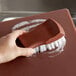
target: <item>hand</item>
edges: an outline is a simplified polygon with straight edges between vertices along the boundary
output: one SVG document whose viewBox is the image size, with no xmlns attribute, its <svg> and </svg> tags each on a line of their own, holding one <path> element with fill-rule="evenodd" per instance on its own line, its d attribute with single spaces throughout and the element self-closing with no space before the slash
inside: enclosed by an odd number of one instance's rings
<svg viewBox="0 0 76 76">
<path fill-rule="evenodd" d="M 35 50 L 31 48 L 22 48 L 17 46 L 16 44 L 16 40 L 19 36 L 25 32 L 26 31 L 18 30 L 16 31 L 15 31 L 1 38 L 0 39 L 0 63 L 4 63 L 12 60 L 19 56 L 24 56 L 28 57 L 35 53 Z"/>
</svg>

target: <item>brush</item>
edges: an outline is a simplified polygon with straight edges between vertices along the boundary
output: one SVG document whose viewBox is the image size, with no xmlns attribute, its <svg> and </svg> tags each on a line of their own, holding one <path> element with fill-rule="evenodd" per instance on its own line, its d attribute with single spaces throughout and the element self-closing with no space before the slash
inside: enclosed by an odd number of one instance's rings
<svg viewBox="0 0 76 76">
<path fill-rule="evenodd" d="M 19 38 L 19 39 L 24 46 L 25 47 L 30 47 L 35 49 L 36 53 L 41 52 L 41 53 L 46 51 L 49 50 L 51 55 L 51 53 L 59 52 L 62 52 L 66 43 L 65 33 L 62 27 L 61 26 L 56 20 L 52 19 L 33 19 L 35 20 L 24 21 L 17 24 L 11 29 L 15 30 L 20 29 L 27 31 L 27 33 L 22 34 Z M 50 51 L 50 50 L 54 50 L 55 51 Z"/>
</svg>

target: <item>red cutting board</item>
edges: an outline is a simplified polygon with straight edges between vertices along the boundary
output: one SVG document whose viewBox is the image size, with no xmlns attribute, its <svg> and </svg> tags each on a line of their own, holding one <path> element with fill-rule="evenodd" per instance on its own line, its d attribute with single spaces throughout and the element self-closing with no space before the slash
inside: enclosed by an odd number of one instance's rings
<svg viewBox="0 0 76 76">
<path fill-rule="evenodd" d="M 20 57 L 10 62 L 4 64 L 0 64 L 0 76 L 76 76 L 76 44 L 75 46 L 76 42 L 76 35 L 75 26 L 73 22 L 68 9 L 60 9 L 62 10 L 58 10 L 42 14 L 32 16 L 18 19 L 5 22 L 0 22 L 0 37 L 7 34 L 11 32 L 11 28 L 16 24 L 22 21 L 34 19 L 44 18 L 49 19 L 47 18 L 52 18 L 59 22 L 62 26 L 65 32 L 66 37 L 67 41 L 67 43 L 64 49 L 64 52 L 63 52 L 59 55 L 55 57 L 51 58 L 50 58 L 45 54 L 39 54 L 34 57 L 27 58 L 25 57 Z"/>
</svg>

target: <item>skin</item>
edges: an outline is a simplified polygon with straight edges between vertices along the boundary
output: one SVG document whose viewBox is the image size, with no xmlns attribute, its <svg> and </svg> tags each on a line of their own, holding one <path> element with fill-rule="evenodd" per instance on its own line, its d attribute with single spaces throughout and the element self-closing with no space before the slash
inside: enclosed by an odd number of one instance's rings
<svg viewBox="0 0 76 76">
<path fill-rule="evenodd" d="M 3 63 L 5 63 L 11 61 L 20 56 L 24 56 L 28 57 L 33 55 L 35 52 L 35 50 L 31 48 L 22 48 L 17 46 L 16 44 L 16 40 L 19 36 L 25 32 L 26 31 L 21 30 L 17 30 L 5 36 L 0 38 L 0 64 Z"/>
</svg>

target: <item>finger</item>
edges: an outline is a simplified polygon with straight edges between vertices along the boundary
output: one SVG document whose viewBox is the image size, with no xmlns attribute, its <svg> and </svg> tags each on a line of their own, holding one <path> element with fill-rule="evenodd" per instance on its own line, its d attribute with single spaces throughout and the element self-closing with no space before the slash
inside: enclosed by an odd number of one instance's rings
<svg viewBox="0 0 76 76">
<path fill-rule="evenodd" d="M 10 34 L 12 38 L 16 39 L 18 37 L 24 33 L 26 32 L 23 30 L 17 30 L 15 31 L 14 31 Z"/>
<path fill-rule="evenodd" d="M 12 42 L 10 43 L 16 45 L 16 44 L 15 42 L 17 38 L 21 35 L 27 31 L 21 30 L 15 30 L 17 31 L 12 31 L 14 32 L 10 33 L 8 38 L 9 42 Z"/>
<path fill-rule="evenodd" d="M 27 57 L 31 56 L 36 53 L 34 49 L 30 48 L 19 48 L 18 51 L 18 55 L 21 56 L 26 56 Z"/>
</svg>

